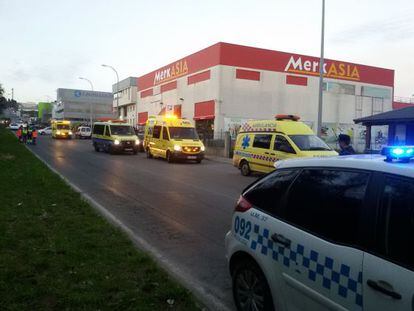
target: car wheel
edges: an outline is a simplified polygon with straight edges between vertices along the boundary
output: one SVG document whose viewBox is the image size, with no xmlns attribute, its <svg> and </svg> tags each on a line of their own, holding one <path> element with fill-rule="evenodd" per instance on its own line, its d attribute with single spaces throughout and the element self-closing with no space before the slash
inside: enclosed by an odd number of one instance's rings
<svg viewBox="0 0 414 311">
<path fill-rule="evenodd" d="M 153 159 L 153 154 L 152 156 L 149 146 L 146 151 L 147 158 L 151 159 L 152 157 Z"/>
<path fill-rule="evenodd" d="M 173 163 L 174 161 L 173 155 L 172 155 L 170 151 L 167 151 L 166 158 L 168 163 Z"/>
<path fill-rule="evenodd" d="M 232 284 L 234 301 L 238 310 L 264 310 L 262 311 L 274 310 L 273 302 L 270 290 L 266 279 L 263 273 L 257 264 L 252 260 L 243 260 L 235 265 L 232 274 Z"/>
<path fill-rule="evenodd" d="M 99 152 L 100 150 L 100 149 L 96 143 L 93 144 L 93 145 L 96 152 Z"/>
<path fill-rule="evenodd" d="M 133 153 L 135 156 L 138 152 L 138 150 L 136 149 L 135 150 L 134 148 Z"/>
<path fill-rule="evenodd" d="M 251 170 L 249 165 L 247 161 L 243 160 L 240 166 L 241 175 L 242 174 L 244 176 L 249 176 L 251 174 Z"/>
<path fill-rule="evenodd" d="M 202 159 L 197 159 L 196 161 L 199 165 L 202 161 Z"/>
</svg>

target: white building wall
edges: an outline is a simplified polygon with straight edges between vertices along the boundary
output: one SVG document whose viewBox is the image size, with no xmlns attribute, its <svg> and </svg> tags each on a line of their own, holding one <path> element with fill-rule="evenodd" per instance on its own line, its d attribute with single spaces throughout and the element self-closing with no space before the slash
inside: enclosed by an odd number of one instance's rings
<svg viewBox="0 0 414 311">
<path fill-rule="evenodd" d="M 167 105 L 181 105 L 182 116 L 191 120 L 194 116 L 194 104 L 200 102 L 211 100 L 215 100 L 215 116 L 214 125 L 217 138 L 222 132 L 226 131 L 225 124 L 225 119 L 229 118 L 250 119 L 272 119 L 277 114 L 298 114 L 300 118 L 315 129 L 317 118 L 319 78 L 314 76 L 297 75 L 307 78 L 307 86 L 294 85 L 286 84 L 286 73 L 258 70 L 260 74 L 260 81 L 236 79 L 236 69 L 245 69 L 229 66 L 219 65 L 210 68 L 210 79 L 189 85 L 187 83 L 188 76 L 177 78 L 177 88 L 160 94 L 160 86 L 153 87 L 153 95 L 143 98 L 138 94 L 136 114 L 140 112 L 148 112 L 148 115 L 158 115 L 163 107 Z M 392 110 L 392 87 L 373 85 L 351 81 L 331 79 L 324 79 L 325 82 L 341 83 L 355 86 L 355 95 L 341 94 L 330 91 L 323 91 L 323 121 L 325 125 L 337 128 L 358 128 L 354 124 L 353 120 L 358 117 L 366 116 L 380 112 Z M 374 104 L 372 97 L 362 97 L 361 86 L 371 86 L 385 89 L 389 91 L 390 97 L 380 101 L 382 105 Z"/>
</svg>

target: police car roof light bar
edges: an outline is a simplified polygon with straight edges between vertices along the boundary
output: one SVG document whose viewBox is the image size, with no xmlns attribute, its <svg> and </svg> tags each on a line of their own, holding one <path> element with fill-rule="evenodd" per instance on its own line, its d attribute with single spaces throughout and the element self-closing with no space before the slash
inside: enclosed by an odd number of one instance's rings
<svg viewBox="0 0 414 311">
<path fill-rule="evenodd" d="M 413 159 L 414 155 L 414 146 L 387 146 L 382 149 L 381 154 L 385 156 L 386 156 L 385 162 L 391 162 L 394 160 L 405 162 L 409 162 L 412 157 Z"/>
</svg>

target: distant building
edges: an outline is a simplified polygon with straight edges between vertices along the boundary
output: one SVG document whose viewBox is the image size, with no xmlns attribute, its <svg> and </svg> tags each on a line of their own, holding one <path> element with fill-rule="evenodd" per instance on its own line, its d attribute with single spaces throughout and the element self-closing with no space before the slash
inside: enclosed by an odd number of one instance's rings
<svg viewBox="0 0 414 311">
<path fill-rule="evenodd" d="M 137 90 L 138 92 L 137 83 L 137 77 L 129 77 L 119 82 L 119 85 L 115 84 L 112 87 L 113 92 L 114 96 L 113 105 L 115 112 L 117 108 L 117 99 L 119 106 L 119 115 L 130 124 L 135 126 L 137 122 L 137 114 L 136 110 L 137 98 Z"/>
<path fill-rule="evenodd" d="M 38 120 L 42 123 L 48 123 L 52 117 L 53 102 L 39 102 L 37 107 L 38 109 Z"/>
<path fill-rule="evenodd" d="M 89 122 L 97 119 L 114 118 L 115 116 L 112 105 L 113 101 L 113 94 L 109 92 L 92 91 L 86 90 L 69 89 L 59 88 L 57 91 L 57 99 L 52 112 L 52 119 L 62 119 L 74 121 L 80 121 Z"/>
</svg>

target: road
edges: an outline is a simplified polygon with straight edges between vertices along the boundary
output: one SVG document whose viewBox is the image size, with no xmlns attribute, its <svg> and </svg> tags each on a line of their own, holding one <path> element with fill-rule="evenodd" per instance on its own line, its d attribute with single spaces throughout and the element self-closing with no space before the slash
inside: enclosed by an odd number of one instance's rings
<svg viewBox="0 0 414 311">
<path fill-rule="evenodd" d="M 235 203 L 241 192 L 247 185 L 254 181 L 253 177 L 246 178 L 240 175 L 239 171 L 229 164 L 206 160 L 200 164 L 192 163 L 177 163 L 171 164 L 159 159 L 147 159 L 143 153 L 136 155 L 111 155 L 94 151 L 89 140 L 54 140 L 47 136 L 40 136 L 36 146 L 29 146 L 33 151 L 72 183 L 104 207 L 115 216 L 137 236 L 143 239 L 180 272 L 191 277 L 193 282 L 207 293 L 215 297 L 229 309 L 234 309 L 231 291 L 231 283 L 225 260 L 224 237 L 230 226 L 232 213 Z"/>
</svg>

